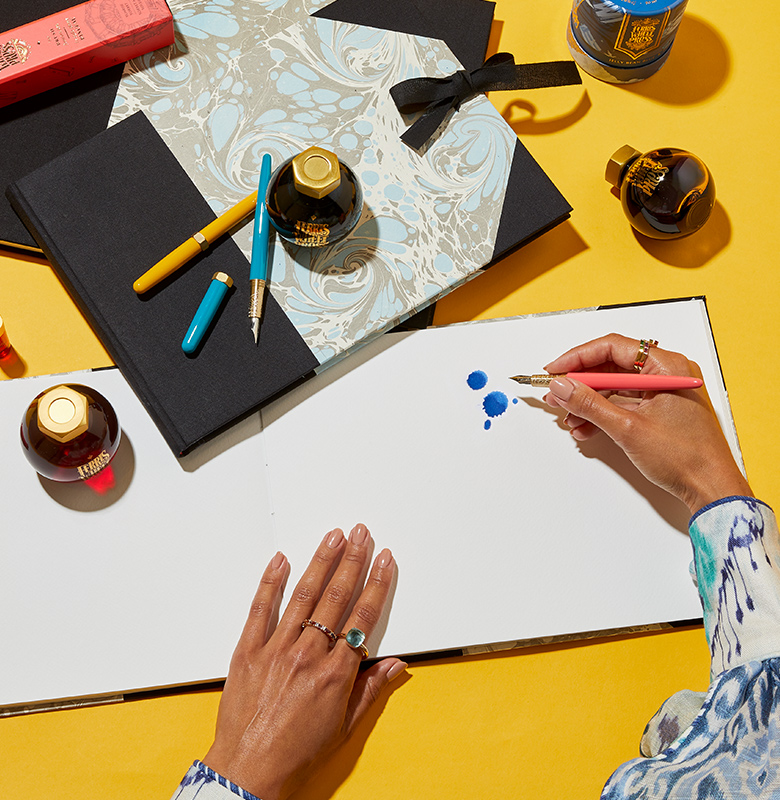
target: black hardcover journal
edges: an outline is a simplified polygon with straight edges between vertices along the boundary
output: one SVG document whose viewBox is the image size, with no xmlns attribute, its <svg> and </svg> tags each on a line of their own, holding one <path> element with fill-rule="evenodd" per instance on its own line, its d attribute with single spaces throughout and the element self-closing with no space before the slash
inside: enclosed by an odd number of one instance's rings
<svg viewBox="0 0 780 800">
<path fill-rule="evenodd" d="M 258 347 L 254 343 L 248 320 L 249 262 L 228 236 L 143 296 L 137 296 L 131 285 L 142 273 L 216 216 L 143 114 L 138 112 L 9 186 L 7 196 L 154 420 L 174 452 L 180 455 L 314 370 L 318 362 L 272 296 L 267 296 Z M 196 309 L 216 271 L 226 272 L 235 282 L 201 350 L 193 357 L 186 356 L 180 346 Z"/>
<path fill-rule="evenodd" d="M 122 64 L 47 91 L 0 109 L 0 186 L 3 194 L 10 183 L 100 132 L 107 126 L 123 69 Z M 0 31 L 9 30 L 76 5 L 79 0 L 1 0 Z M 3 197 L 0 201 L 0 243 L 27 249 L 38 249 L 37 243 Z"/>
</svg>

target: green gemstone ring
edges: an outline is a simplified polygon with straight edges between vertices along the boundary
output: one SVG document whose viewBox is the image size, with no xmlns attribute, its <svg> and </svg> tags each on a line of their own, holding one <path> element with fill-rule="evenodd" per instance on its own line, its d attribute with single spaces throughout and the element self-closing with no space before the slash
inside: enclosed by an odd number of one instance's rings
<svg viewBox="0 0 780 800">
<path fill-rule="evenodd" d="M 346 642 L 352 649 L 360 651 L 363 660 L 369 656 L 368 650 L 365 645 L 366 634 L 358 628 L 351 628 L 348 632 L 339 634 L 338 639 L 344 639 Z"/>
</svg>

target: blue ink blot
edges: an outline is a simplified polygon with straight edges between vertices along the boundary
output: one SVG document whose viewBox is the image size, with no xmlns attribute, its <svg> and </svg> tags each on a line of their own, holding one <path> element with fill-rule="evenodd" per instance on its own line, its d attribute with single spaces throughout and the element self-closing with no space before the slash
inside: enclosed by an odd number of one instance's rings
<svg viewBox="0 0 780 800">
<path fill-rule="evenodd" d="M 491 426 L 491 422 L 489 419 L 484 422 L 484 428 L 485 430 L 489 430 Z"/>
<path fill-rule="evenodd" d="M 517 400 L 519 399 L 515 397 L 512 401 L 513 404 L 517 404 L 519 401 Z"/>
<path fill-rule="evenodd" d="M 469 374 L 467 381 L 470 388 L 474 390 L 480 390 L 486 386 L 488 379 L 487 374 L 480 370 L 476 370 Z"/>
<path fill-rule="evenodd" d="M 497 417 L 504 413 L 508 407 L 508 398 L 503 392 L 497 391 L 492 391 L 483 399 L 483 407 L 488 417 Z"/>
</svg>

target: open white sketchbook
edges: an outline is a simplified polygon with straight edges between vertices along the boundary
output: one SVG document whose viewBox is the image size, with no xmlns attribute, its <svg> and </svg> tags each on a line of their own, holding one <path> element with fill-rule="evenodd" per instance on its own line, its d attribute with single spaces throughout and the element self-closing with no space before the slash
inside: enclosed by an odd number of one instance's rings
<svg viewBox="0 0 780 800">
<path fill-rule="evenodd" d="M 685 508 L 645 481 L 606 438 L 579 446 L 562 428 L 560 416 L 541 403 L 542 390 L 516 385 L 507 376 L 535 371 L 570 346 L 614 330 L 636 338 L 659 338 L 662 347 L 683 351 L 701 365 L 718 417 L 739 460 L 738 445 L 704 303 L 689 300 L 472 323 L 385 336 L 303 385 L 184 461 L 176 460 L 117 370 L 69 374 L 65 380 L 93 385 L 115 404 L 126 440 L 114 462 L 117 486 L 101 497 L 84 486 L 58 486 L 38 478 L 25 461 L 18 440 L 19 421 L 31 398 L 63 377 L 33 378 L 0 383 L 0 480 L 5 489 L 0 548 L 4 577 L 0 585 L 0 707 L 122 692 L 223 678 L 261 571 L 277 549 L 286 552 L 293 566 L 290 589 L 326 530 L 365 522 L 380 548 L 391 546 L 400 569 L 388 619 L 368 644 L 372 655 L 405 654 L 697 618 L 702 612 L 687 570 L 691 557 Z"/>
</svg>

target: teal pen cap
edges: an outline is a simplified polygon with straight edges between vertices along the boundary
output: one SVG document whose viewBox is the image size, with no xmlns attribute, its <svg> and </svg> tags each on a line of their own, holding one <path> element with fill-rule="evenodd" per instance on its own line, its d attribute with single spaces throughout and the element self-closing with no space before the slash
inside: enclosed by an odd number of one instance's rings
<svg viewBox="0 0 780 800">
<path fill-rule="evenodd" d="M 217 272 L 213 276 L 208 288 L 193 318 L 182 344 L 182 350 L 189 355 L 193 354 L 199 346 L 212 323 L 216 314 L 233 284 L 232 278 L 223 272 Z"/>
</svg>

